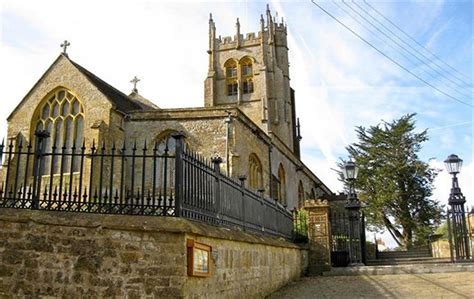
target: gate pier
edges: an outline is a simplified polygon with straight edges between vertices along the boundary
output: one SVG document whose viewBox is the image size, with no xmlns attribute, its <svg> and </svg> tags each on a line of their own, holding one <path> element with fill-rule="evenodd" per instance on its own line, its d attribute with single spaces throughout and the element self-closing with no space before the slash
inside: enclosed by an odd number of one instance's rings
<svg viewBox="0 0 474 299">
<path fill-rule="evenodd" d="M 331 268 L 331 248 L 329 216 L 329 206 L 327 200 L 311 200 L 305 201 L 303 208 L 308 212 L 308 232 L 309 254 L 309 265 L 308 269 L 309 275 L 318 275 L 325 271 L 329 271 Z"/>
</svg>

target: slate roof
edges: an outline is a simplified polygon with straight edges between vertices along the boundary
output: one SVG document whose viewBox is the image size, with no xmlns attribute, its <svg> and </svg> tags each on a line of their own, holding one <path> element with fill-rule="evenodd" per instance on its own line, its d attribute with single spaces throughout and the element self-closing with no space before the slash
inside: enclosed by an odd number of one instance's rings
<svg viewBox="0 0 474 299">
<path fill-rule="evenodd" d="M 149 100 L 140 95 L 138 92 L 134 91 L 132 91 L 132 92 L 128 97 L 132 99 L 141 105 L 143 109 L 147 110 L 151 109 L 149 108 L 151 107 L 155 109 L 160 109 L 158 106 Z"/>
<path fill-rule="evenodd" d="M 89 71 L 80 65 L 68 58 L 71 63 L 95 86 L 115 105 L 117 109 L 123 112 L 128 112 L 134 110 L 140 110 L 157 109 L 152 106 L 148 106 L 134 100 L 128 96 L 112 86 Z"/>
</svg>

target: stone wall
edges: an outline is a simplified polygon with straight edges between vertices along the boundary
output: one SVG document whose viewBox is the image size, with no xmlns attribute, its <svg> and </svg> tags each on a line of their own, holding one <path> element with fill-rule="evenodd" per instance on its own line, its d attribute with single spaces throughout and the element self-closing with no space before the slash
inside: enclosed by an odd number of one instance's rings
<svg viewBox="0 0 474 299">
<path fill-rule="evenodd" d="M 431 243 L 431 247 L 432 255 L 435 258 L 450 258 L 450 248 L 449 241 L 444 239 L 441 239 Z"/>
<path fill-rule="evenodd" d="M 115 296 L 133 298 L 145 297 L 168 298 L 261 298 L 300 276 L 305 270 L 308 260 L 306 251 L 291 243 L 279 239 L 263 237 L 177 218 L 82 214 L 25 210 L 0 209 L 0 297 L 22 296 L 99 297 Z M 192 239 L 212 246 L 211 278 L 187 277 L 186 239 Z"/>
</svg>

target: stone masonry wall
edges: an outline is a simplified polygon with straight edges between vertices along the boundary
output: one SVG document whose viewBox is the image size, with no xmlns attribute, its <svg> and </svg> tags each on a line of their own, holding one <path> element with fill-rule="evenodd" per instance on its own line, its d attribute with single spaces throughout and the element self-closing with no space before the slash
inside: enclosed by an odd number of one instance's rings
<svg viewBox="0 0 474 299">
<path fill-rule="evenodd" d="M 298 277 L 304 272 L 307 264 L 307 253 L 296 245 L 279 239 L 260 237 L 242 232 L 212 226 L 177 218 L 85 214 L 22 210 L 0 209 L 0 297 L 39 297 L 43 296 L 72 297 L 105 297 L 154 298 L 261 298 Z M 211 278 L 187 277 L 186 239 L 192 239 L 212 246 Z"/>
</svg>

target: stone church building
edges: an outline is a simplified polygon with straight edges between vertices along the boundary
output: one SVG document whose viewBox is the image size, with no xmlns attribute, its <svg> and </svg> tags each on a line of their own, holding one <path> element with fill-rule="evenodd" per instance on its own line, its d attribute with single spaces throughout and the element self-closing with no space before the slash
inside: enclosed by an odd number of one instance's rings
<svg viewBox="0 0 474 299">
<path fill-rule="evenodd" d="M 172 149 L 174 140 L 170 136 L 176 132 L 184 132 L 186 145 L 204 157 L 220 156 L 223 160 L 221 171 L 235 178 L 245 175 L 247 179 L 246 185 L 253 190 L 259 190 L 290 208 L 301 205 L 304 200 L 333 195 L 330 189 L 300 160 L 300 132 L 295 110 L 295 92 L 290 85 L 286 23 L 275 21 L 267 7 L 266 16 L 261 16 L 259 33 L 241 34 L 238 18 L 236 25 L 236 33 L 231 37 L 217 37 L 215 24 L 211 16 L 209 22 L 209 56 L 208 73 L 204 83 L 204 107 L 167 109 L 162 109 L 138 93 L 135 87 L 129 96 L 116 89 L 70 58 L 64 50 L 8 117 L 8 138 L 17 143 L 21 140 L 30 144 L 36 130 L 46 130 L 52 136 L 46 146 L 46 150 L 51 149 L 53 140 L 57 140 L 59 147 L 85 143 L 87 147 L 93 144 L 131 143 L 135 141 L 141 145 L 145 140 L 150 144 L 155 143 Z M 57 175 L 60 167 L 54 166 L 47 175 Z"/>
</svg>

